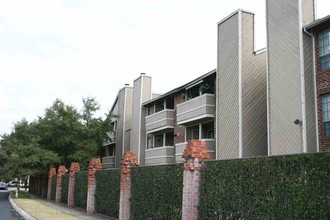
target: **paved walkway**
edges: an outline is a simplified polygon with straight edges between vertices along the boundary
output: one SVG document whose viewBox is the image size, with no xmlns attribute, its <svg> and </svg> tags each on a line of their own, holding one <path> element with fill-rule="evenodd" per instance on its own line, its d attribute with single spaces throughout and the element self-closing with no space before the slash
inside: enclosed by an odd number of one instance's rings
<svg viewBox="0 0 330 220">
<path fill-rule="evenodd" d="M 89 216 L 83 211 L 73 208 L 68 208 L 63 205 L 59 205 L 52 202 L 49 202 L 43 199 L 30 195 L 30 199 L 10 199 L 11 204 L 16 211 L 27 220 L 47 220 L 51 219 L 58 220 L 77 220 L 81 219 L 90 220 L 96 220 L 107 219 L 97 216 Z"/>
</svg>

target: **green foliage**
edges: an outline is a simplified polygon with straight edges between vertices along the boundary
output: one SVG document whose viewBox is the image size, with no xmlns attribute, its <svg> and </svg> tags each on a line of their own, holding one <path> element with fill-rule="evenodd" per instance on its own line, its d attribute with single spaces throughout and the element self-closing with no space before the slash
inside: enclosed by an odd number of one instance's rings
<svg viewBox="0 0 330 220">
<path fill-rule="evenodd" d="M 182 193 L 182 183 L 183 179 L 182 172 L 183 169 L 182 164 L 174 164 L 172 165 L 152 166 L 138 167 L 132 168 L 131 208 L 134 219 L 181 219 Z"/>
<path fill-rule="evenodd" d="M 66 204 L 68 199 L 68 195 L 69 181 L 69 174 L 64 174 L 62 177 L 62 181 L 61 196 L 61 202 Z"/>
<path fill-rule="evenodd" d="M 88 179 L 88 172 L 86 171 L 82 171 L 78 172 L 75 172 L 75 179 L 74 198 L 74 205 L 83 209 L 86 209 L 87 203 L 87 197 Z"/>
<path fill-rule="evenodd" d="M 10 135 L 6 135 L 6 134 L 2 136 L 0 152 L 0 166 L 2 166 L 2 170 L 6 179 L 10 179 L 17 178 L 23 180 L 25 180 L 29 175 L 33 176 L 37 176 L 45 173 L 50 167 L 58 164 L 60 160 L 57 154 L 51 151 L 41 148 L 38 142 L 38 137 L 34 134 L 36 133 L 35 129 L 36 125 L 35 123 L 28 123 L 24 118 L 22 121 L 18 122 L 14 125 L 14 131 Z"/>
<path fill-rule="evenodd" d="M 201 186 L 201 198 L 199 210 L 199 215 L 200 219 L 326 219 L 329 217 L 330 197 L 330 153 L 319 153 L 317 154 L 307 154 L 272 157 L 266 157 L 245 159 L 205 162 L 206 168 L 203 172 Z"/>
<path fill-rule="evenodd" d="M 95 208 L 97 213 L 109 216 L 113 218 L 119 218 L 119 209 L 120 187 L 120 169 L 112 169 L 110 170 L 101 170 L 96 172 L 96 183 L 95 204 Z"/>
<path fill-rule="evenodd" d="M 45 114 L 33 122 L 29 122 L 25 119 L 15 123 L 13 131 L 9 134 L 5 134 L 1 135 L 0 150 L 0 175 L 7 179 L 20 178 L 25 178 L 29 175 L 36 176 L 40 175 L 48 171 L 51 166 L 65 165 L 68 168 L 73 160 L 79 162 L 81 169 L 85 170 L 88 165 L 90 158 L 97 156 L 102 156 L 104 150 L 102 146 L 106 136 L 106 132 L 110 130 L 110 126 L 109 122 L 110 116 L 106 115 L 106 119 L 93 116 L 100 109 L 99 105 L 94 98 L 87 98 L 83 100 L 83 107 L 80 111 L 71 105 L 67 105 L 59 99 L 55 100 L 51 107 L 45 109 Z"/>
<path fill-rule="evenodd" d="M 52 177 L 51 196 L 51 200 L 54 200 L 55 202 L 56 194 L 57 179 L 57 175 L 53 175 Z"/>
</svg>

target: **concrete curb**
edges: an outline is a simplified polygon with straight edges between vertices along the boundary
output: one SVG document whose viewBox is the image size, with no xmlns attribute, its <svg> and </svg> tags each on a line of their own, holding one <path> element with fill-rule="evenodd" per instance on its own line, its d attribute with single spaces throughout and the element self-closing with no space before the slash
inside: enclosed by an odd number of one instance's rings
<svg viewBox="0 0 330 220">
<path fill-rule="evenodd" d="M 36 219 L 26 212 L 15 203 L 13 199 L 11 199 L 11 194 L 13 193 L 12 191 L 9 195 L 9 201 L 11 205 L 19 214 L 20 215 L 26 220 L 36 220 Z"/>
</svg>

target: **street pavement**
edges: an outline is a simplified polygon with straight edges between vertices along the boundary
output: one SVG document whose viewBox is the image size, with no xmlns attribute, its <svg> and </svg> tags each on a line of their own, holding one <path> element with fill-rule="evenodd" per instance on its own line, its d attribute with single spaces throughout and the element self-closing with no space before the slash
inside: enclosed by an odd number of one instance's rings
<svg viewBox="0 0 330 220">
<path fill-rule="evenodd" d="M 8 197 L 9 197 L 10 192 L 5 190 L 0 190 L 0 219 L 3 220 L 23 220 L 23 218 L 18 214 L 16 210 L 14 210 L 10 204 Z"/>
</svg>

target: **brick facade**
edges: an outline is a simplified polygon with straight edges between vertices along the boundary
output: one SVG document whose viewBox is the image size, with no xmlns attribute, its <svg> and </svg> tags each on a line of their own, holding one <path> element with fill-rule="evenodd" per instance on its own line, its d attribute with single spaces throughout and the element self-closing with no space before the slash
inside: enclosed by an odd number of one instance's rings
<svg viewBox="0 0 330 220">
<path fill-rule="evenodd" d="M 89 165 L 88 178 L 88 184 L 87 201 L 87 205 L 86 212 L 87 210 L 87 215 L 91 215 L 94 213 L 95 207 L 95 200 L 96 182 L 96 173 L 97 171 L 102 169 L 102 164 L 100 158 L 92 158 L 90 161 Z"/>
<path fill-rule="evenodd" d="M 185 142 L 185 129 L 183 125 L 178 125 L 177 122 L 177 105 L 184 102 L 184 96 L 181 94 L 184 92 L 178 92 L 180 93 L 176 93 L 174 97 L 174 114 L 175 119 L 174 134 L 174 144 L 181 143 Z"/>
<path fill-rule="evenodd" d="M 317 100 L 317 104 L 318 124 L 319 146 L 319 150 L 322 151 L 330 151 L 330 136 L 324 136 L 323 126 L 322 109 L 322 96 L 328 94 L 330 94 L 330 69 L 325 69 L 327 70 L 320 71 L 319 61 L 318 42 L 318 33 L 314 33 L 315 45 L 315 56 L 316 80 Z"/>
</svg>

